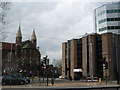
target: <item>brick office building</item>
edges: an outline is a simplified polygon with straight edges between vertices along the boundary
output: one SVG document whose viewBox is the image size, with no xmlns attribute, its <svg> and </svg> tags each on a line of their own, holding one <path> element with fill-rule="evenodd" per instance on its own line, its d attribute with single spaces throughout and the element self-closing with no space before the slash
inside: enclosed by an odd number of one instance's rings
<svg viewBox="0 0 120 90">
<path fill-rule="evenodd" d="M 62 76 L 68 78 L 72 77 L 72 79 L 79 79 L 83 77 L 84 76 L 86 77 L 91 76 L 105 78 L 103 77 L 107 76 L 107 78 L 111 80 L 115 80 L 117 75 L 118 75 L 118 71 L 120 73 L 118 70 L 120 69 L 119 65 L 120 63 L 120 54 L 119 56 L 120 45 L 119 47 L 120 43 L 119 42 L 120 36 L 115 34 L 109 33 L 105 33 L 100 35 L 95 33 L 94 34 L 90 34 L 82 36 L 81 38 L 77 39 L 68 40 L 67 42 L 62 43 Z M 106 71 L 103 66 L 104 62 L 103 63 L 103 58 L 105 58 L 105 59 L 108 64 L 108 68 Z"/>
<path fill-rule="evenodd" d="M 40 48 L 36 46 L 37 42 L 37 38 L 36 37 L 34 29 L 31 37 L 31 40 L 22 41 L 22 37 L 20 25 L 17 33 L 16 36 L 16 42 L 14 43 L 1 42 L 2 59 L 2 74 L 5 74 L 13 72 L 13 73 L 20 72 L 28 76 L 31 73 L 35 75 L 38 75 L 39 71 L 38 70 L 38 65 L 40 65 L 41 55 L 39 49 Z"/>
</svg>

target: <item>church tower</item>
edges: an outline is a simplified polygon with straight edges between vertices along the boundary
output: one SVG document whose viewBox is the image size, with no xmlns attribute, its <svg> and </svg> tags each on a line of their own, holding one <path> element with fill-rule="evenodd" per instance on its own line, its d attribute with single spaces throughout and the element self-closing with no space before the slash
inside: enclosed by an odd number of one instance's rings
<svg viewBox="0 0 120 90">
<path fill-rule="evenodd" d="M 15 51 L 16 57 L 19 57 L 20 59 L 21 55 L 21 47 L 22 39 L 21 28 L 19 24 L 18 32 L 16 34 L 16 44 Z"/>
<path fill-rule="evenodd" d="M 22 40 L 21 28 L 19 24 L 19 26 L 18 31 L 16 35 L 16 44 L 19 45 L 21 44 Z"/>
<path fill-rule="evenodd" d="M 32 37 L 31 36 L 31 41 L 35 47 L 36 49 L 36 44 L 37 40 L 34 28 L 33 30 Z"/>
</svg>

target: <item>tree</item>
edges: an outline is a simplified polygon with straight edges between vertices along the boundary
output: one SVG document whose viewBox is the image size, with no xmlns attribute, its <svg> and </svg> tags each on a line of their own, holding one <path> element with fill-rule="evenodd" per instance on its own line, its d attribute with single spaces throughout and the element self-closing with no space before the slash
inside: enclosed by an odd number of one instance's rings
<svg viewBox="0 0 120 90">
<path fill-rule="evenodd" d="M 16 57 L 14 53 L 10 52 L 11 53 L 6 54 L 3 59 L 2 61 L 3 65 L 2 63 L 3 69 L 3 71 L 5 71 L 9 74 L 15 72 L 19 72 L 17 71 L 21 68 L 19 68 L 20 59 Z"/>
<path fill-rule="evenodd" d="M 62 59 L 57 59 L 59 60 L 54 59 L 53 61 L 53 65 L 56 67 L 57 67 L 61 68 L 62 66 Z"/>
<path fill-rule="evenodd" d="M 6 23 L 5 19 L 6 15 L 6 11 L 10 10 L 10 8 L 11 2 L 5 1 L 0 1 L 0 39 L 3 40 L 7 37 L 6 36 L 4 33 L 4 27 Z"/>
</svg>

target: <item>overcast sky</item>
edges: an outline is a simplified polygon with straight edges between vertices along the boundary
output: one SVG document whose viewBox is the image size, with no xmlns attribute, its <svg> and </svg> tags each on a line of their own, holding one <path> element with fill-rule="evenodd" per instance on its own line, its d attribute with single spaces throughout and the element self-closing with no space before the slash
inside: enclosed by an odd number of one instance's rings
<svg viewBox="0 0 120 90">
<path fill-rule="evenodd" d="M 15 42 L 15 38 L 17 30 L 18 30 L 19 23 L 20 21 L 21 26 L 21 30 L 23 38 L 23 41 L 31 38 L 31 33 L 32 35 L 33 28 L 35 28 L 35 30 L 37 38 L 37 46 L 41 47 L 40 48 L 40 51 L 42 55 L 43 56 L 48 55 L 48 56 L 52 62 L 53 59 L 61 59 L 62 57 L 62 42 L 64 42 L 72 38 L 77 37 L 86 33 L 90 33 L 94 32 L 93 23 L 93 11 L 94 9 L 104 3 L 99 2 L 71 2 L 67 1 L 69 2 L 13 2 L 11 6 L 11 8 L 7 14 L 6 19 L 7 22 L 5 30 L 6 31 L 8 36 L 7 37 L 6 42 Z"/>
</svg>

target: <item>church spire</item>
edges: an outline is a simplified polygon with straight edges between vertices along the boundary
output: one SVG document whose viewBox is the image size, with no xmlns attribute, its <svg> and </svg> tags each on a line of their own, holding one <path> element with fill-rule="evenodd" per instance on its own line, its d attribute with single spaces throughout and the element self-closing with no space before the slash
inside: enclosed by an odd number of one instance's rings
<svg viewBox="0 0 120 90">
<path fill-rule="evenodd" d="M 20 24 L 18 30 L 18 31 L 16 35 L 16 37 L 22 37 L 21 30 Z"/>
<path fill-rule="evenodd" d="M 22 40 L 22 37 L 20 23 L 19 25 L 18 32 L 16 34 L 16 44 L 21 44 Z"/>
<path fill-rule="evenodd" d="M 33 31 L 32 35 L 31 40 L 34 39 L 32 40 L 36 40 L 36 38 L 35 29 L 33 29 Z"/>
<path fill-rule="evenodd" d="M 31 36 L 31 41 L 36 48 L 36 42 L 37 40 L 35 32 L 35 29 L 33 29 L 32 38 Z"/>
</svg>

